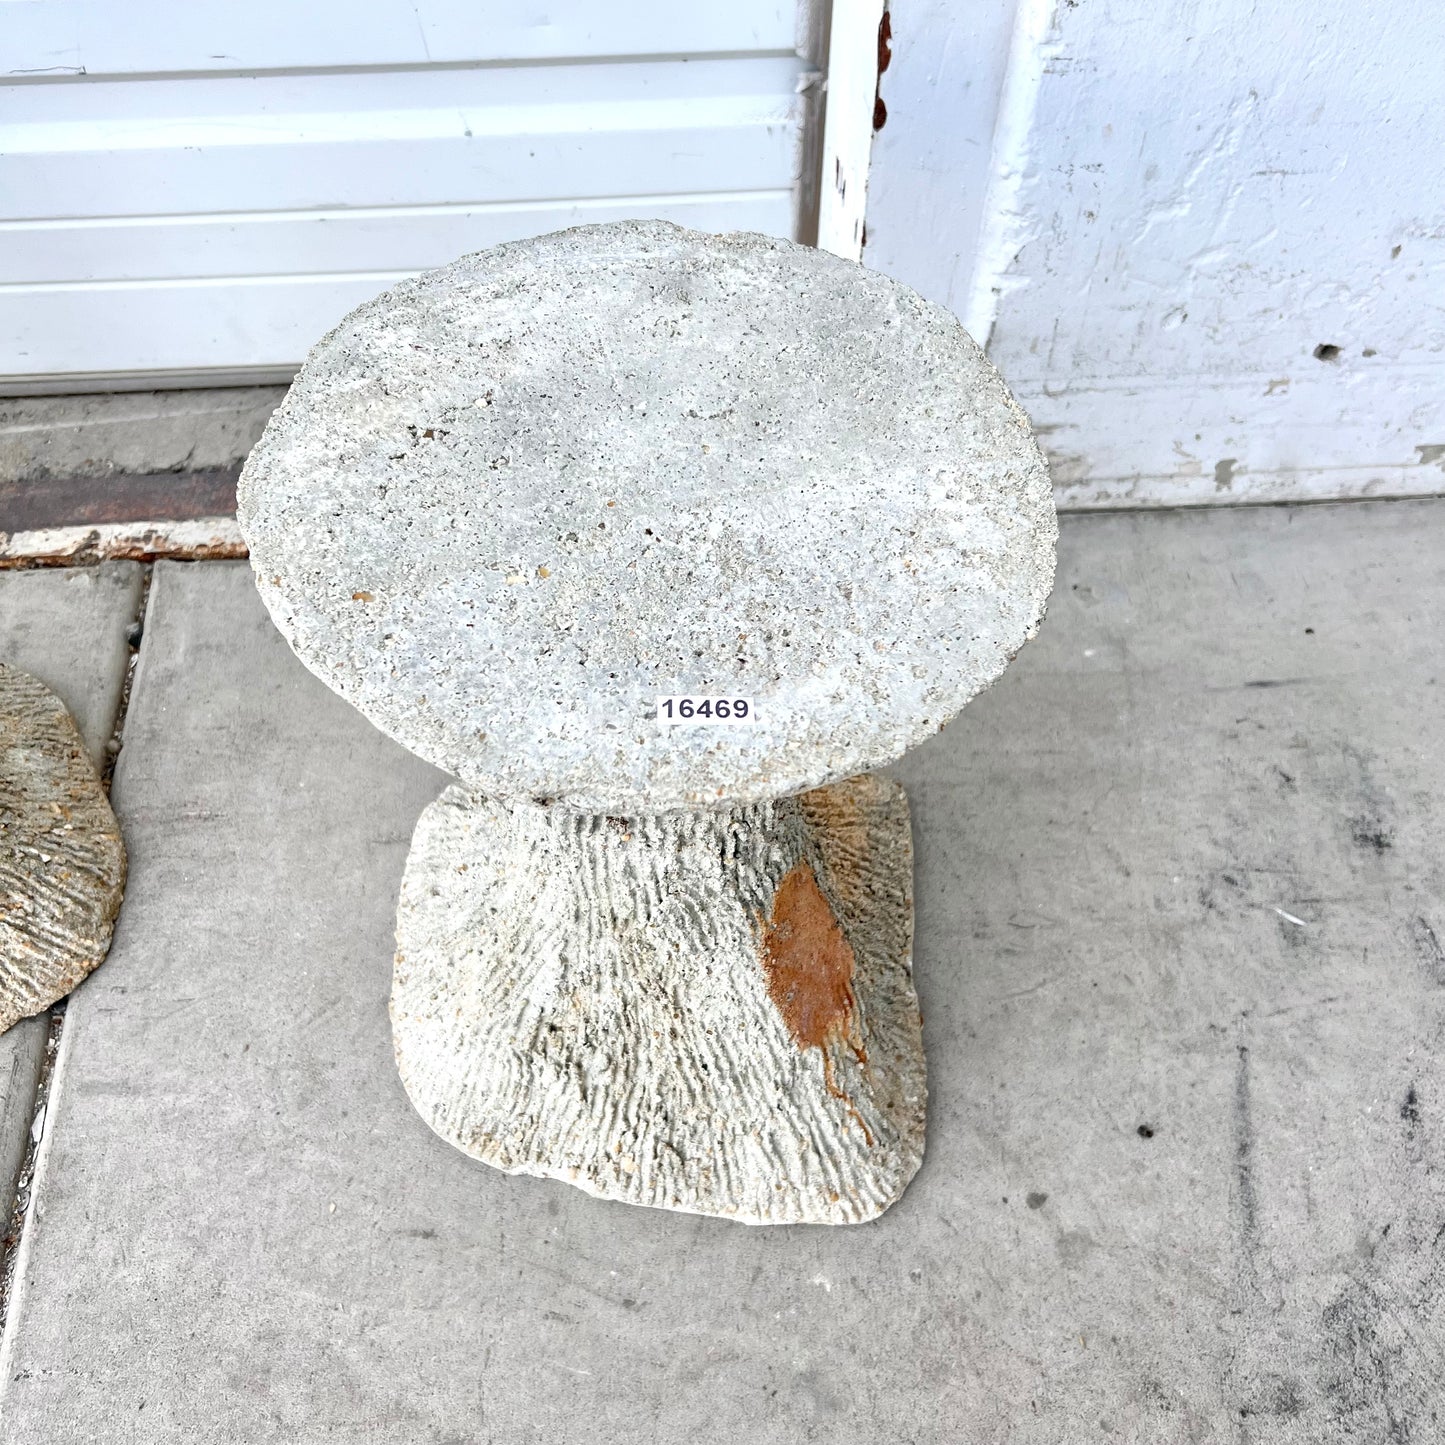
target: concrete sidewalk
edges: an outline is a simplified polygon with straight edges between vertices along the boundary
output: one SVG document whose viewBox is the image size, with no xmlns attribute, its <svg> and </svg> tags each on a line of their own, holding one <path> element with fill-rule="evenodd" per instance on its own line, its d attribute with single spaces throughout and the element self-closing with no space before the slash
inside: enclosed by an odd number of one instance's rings
<svg viewBox="0 0 1445 1445">
<path fill-rule="evenodd" d="M 413 822 L 445 780 L 386 740 L 296 663 L 264 616 L 245 564 L 157 564 L 113 796 L 130 852 L 131 883 L 110 959 L 70 1000 L 4 1340 L 0 1433 L 3 1442 L 733 1442 L 1334 1442 L 1422 1442 L 1445 1431 L 1445 733 L 1445 501 L 1066 518 L 1051 617 L 1000 683 L 898 769 L 913 800 L 918 863 L 916 968 L 931 1067 L 928 1159 L 899 1206 L 867 1227 L 762 1229 L 600 1203 L 560 1184 L 497 1175 L 431 1137 L 401 1092 L 387 1030 L 392 910 Z"/>
</svg>

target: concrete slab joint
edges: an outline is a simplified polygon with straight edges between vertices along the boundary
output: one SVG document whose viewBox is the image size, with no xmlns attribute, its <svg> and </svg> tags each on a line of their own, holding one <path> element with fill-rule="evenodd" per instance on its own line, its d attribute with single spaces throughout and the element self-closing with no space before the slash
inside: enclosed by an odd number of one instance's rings
<svg viewBox="0 0 1445 1445">
<path fill-rule="evenodd" d="M 130 563 L 109 563 L 93 569 L 0 570 L 0 658 L 13 673 L 23 673 L 55 695 L 76 726 L 91 764 L 102 776 L 111 754 L 130 656 L 126 630 L 138 616 L 145 583 L 141 568 Z M 52 1038 L 51 1021 L 42 1013 L 15 1023 L 0 1036 L 0 1210 L 12 1217 L 27 1158 L 33 1152 L 37 1102 Z M 20 746 L 12 765 L 29 780 L 14 779 L 0 812 L 17 805 L 16 783 L 29 798 L 30 825 L 0 828 L 0 834 L 17 842 L 39 822 L 43 833 L 57 817 L 47 805 L 38 821 L 33 810 L 44 794 L 31 792 L 37 766 L 46 767 L 32 727 L 18 727 L 13 702 L 6 735 Z M 0 928 L 18 953 L 30 953 L 34 942 L 13 926 L 34 908 L 29 881 L 8 929 Z M 55 723 L 48 735 L 62 746 L 62 755 L 48 754 L 61 777 L 79 775 L 68 732 Z M 15 1247 L 13 1236 L 0 1251 L 0 1318 L 4 1317 L 6 1284 Z M 87 783 L 83 789 L 92 802 L 86 810 L 108 832 L 115 823 L 95 805 Z M 36 970 L 16 957 L 18 971 L 33 979 Z M 52 715 L 49 702 L 39 711 L 42 717 Z M 56 860 L 56 850 L 40 848 Z M 8 748 L 4 768 L 12 767 Z M 61 827 L 72 820 L 60 814 Z"/>
<path fill-rule="evenodd" d="M 1047 473 L 1027 421 L 982 353 L 945 311 L 848 261 L 759 235 L 707 236 L 657 222 L 581 228 L 481 252 L 399 286 L 355 312 L 318 345 L 243 471 L 238 508 L 263 601 L 300 660 L 387 733 L 458 779 L 420 818 L 402 887 L 391 1007 L 398 1065 L 413 1103 L 441 1137 L 499 1169 L 562 1178 L 602 1197 L 763 1223 L 865 1221 L 897 1199 L 922 1160 L 926 1092 L 919 1012 L 911 978 L 912 858 L 906 797 L 872 772 L 934 732 L 998 675 L 1037 627 L 1052 580 L 1056 526 Z"/>
</svg>

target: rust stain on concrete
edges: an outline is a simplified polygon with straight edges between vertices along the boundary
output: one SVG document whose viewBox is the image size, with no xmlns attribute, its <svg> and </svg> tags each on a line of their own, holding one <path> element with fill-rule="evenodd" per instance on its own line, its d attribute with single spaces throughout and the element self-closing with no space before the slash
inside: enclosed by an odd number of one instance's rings
<svg viewBox="0 0 1445 1445">
<path fill-rule="evenodd" d="M 850 1035 L 855 1005 L 853 989 L 854 953 L 816 879 L 812 867 L 802 861 L 782 878 L 763 928 L 763 962 L 770 996 L 799 1047 L 824 1047 L 833 1039 Z"/>
</svg>

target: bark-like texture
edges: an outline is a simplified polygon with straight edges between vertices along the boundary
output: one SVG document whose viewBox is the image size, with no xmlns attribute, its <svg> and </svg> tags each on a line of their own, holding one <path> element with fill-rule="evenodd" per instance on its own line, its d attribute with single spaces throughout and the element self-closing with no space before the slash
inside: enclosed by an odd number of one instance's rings
<svg viewBox="0 0 1445 1445">
<path fill-rule="evenodd" d="M 123 892 L 127 862 L 120 832 L 93 764 L 66 706 L 39 681 L 15 668 L 0 663 L 0 1032 L 65 996 L 105 959 Z"/>
<path fill-rule="evenodd" d="M 432 1129 L 464 1151 L 501 1169 L 564 1179 L 602 1197 L 759 1223 L 852 1223 L 875 1217 L 896 1200 L 922 1161 L 926 1089 L 920 1015 L 911 977 L 912 855 L 906 796 L 894 783 L 864 775 L 790 799 L 709 813 L 673 813 L 626 819 L 491 801 L 454 786 L 422 814 L 402 888 L 392 1012 L 398 1062 L 408 1093 Z"/>
</svg>

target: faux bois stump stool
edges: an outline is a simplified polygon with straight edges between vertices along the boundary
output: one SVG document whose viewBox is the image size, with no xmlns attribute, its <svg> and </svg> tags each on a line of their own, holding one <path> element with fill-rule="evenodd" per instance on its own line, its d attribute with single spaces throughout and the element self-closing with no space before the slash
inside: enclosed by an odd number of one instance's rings
<svg viewBox="0 0 1445 1445">
<path fill-rule="evenodd" d="M 442 1138 L 499 1169 L 561 1178 L 603 1197 L 760 1223 L 865 1221 L 896 1201 L 923 1157 L 926 1089 L 919 1012 L 911 976 L 912 864 L 907 799 L 874 771 L 941 726 L 1002 670 L 1039 623 L 1051 583 L 1056 525 L 1046 470 L 1024 414 L 956 319 L 895 282 L 827 254 L 758 235 L 714 236 L 643 221 L 583 228 L 492 249 L 404 283 L 357 310 L 317 346 L 245 467 L 239 512 L 266 607 L 302 661 L 385 732 L 458 779 L 420 818 L 401 889 L 392 1007 L 396 1059 L 412 1101 Z"/>
</svg>

